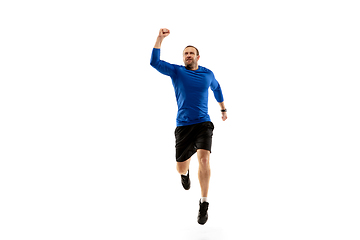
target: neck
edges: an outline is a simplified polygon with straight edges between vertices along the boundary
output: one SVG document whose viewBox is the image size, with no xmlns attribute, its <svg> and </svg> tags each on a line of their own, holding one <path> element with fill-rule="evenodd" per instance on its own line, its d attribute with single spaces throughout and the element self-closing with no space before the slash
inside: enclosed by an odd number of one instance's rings
<svg viewBox="0 0 360 240">
<path fill-rule="evenodd" d="M 185 65 L 186 69 L 191 70 L 193 71 L 198 70 L 198 65 L 194 66 L 186 66 Z"/>
</svg>

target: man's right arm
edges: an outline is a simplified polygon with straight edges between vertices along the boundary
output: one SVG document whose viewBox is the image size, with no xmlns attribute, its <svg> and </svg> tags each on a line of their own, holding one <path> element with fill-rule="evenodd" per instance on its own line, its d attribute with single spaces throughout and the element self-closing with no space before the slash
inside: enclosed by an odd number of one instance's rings
<svg viewBox="0 0 360 240">
<path fill-rule="evenodd" d="M 159 34 L 156 41 L 154 48 L 159 49 L 161 48 L 161 44 L 164 38 L 168 36 L 170 33 L 171 32 L 167 29 L 165 28 L 161 28 L 163 29 L 160 29 Z"/>
<path fill-rule="evenodd" d="M 152 54 L 150 64 L 152 66 L 161 73 L 168 76 L 173 76 L 175 73 L 175 69 L 173 65 L 164 61 L 160 60 L 160 52 L 161 44 L 164 38 L 168 36 L 170 33 L 170 31 L 169 30 L 164 28 L 165 29 L 160 29 L 159 34 L 156 41 Z"/>
</svg>

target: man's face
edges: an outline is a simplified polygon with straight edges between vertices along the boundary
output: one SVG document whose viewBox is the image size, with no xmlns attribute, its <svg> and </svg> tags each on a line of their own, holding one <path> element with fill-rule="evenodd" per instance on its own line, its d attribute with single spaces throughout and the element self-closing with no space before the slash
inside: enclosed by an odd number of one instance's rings
<svg viewBox="0 0 360 240">
<path fill-rule="evenodd" d="M 197 56 L 197 54 L 196 49 L 192 47 L 189 47 L 185 49 L 183 53 L 183 59 L 185 66 L 186 67 L 191 69 L 192 68 L 196 67 L 197 65 L 198 59 L 199 61 L 200 56 Z"/>
</svg>

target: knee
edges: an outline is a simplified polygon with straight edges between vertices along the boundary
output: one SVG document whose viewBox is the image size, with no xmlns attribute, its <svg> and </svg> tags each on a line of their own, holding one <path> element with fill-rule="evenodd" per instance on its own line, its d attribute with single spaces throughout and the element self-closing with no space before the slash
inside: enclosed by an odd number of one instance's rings
<svg viewBox="0 0 360 240">
<path fill-rule="evenodd" d="M 204 157 L 203 157 L 199 159 L 199 164 L 200 168 L 204 169 L 208 169 L 210 168 L 209 159 L 210 158 Z"/>
<path fill-rule="evenodd" d="M 177 167 L 176 167 L 179 174 L 181 174 L 185 175 L 186 174 L 188 169 L 187 170 L 186 166 L 177 164 Z"/>
</svg>

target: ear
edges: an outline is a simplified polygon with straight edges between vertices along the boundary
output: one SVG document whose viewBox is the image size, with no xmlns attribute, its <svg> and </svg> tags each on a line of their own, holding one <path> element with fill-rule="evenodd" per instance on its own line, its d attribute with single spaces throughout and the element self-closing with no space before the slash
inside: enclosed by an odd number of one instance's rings
<svg viewBox="0 0 360 240">
<path fill-rule="evenodd" d="M 200 58 L 200 54 L 198 57 L 197 55 L 197 60 L 201 59 Z"/>
</svg>

